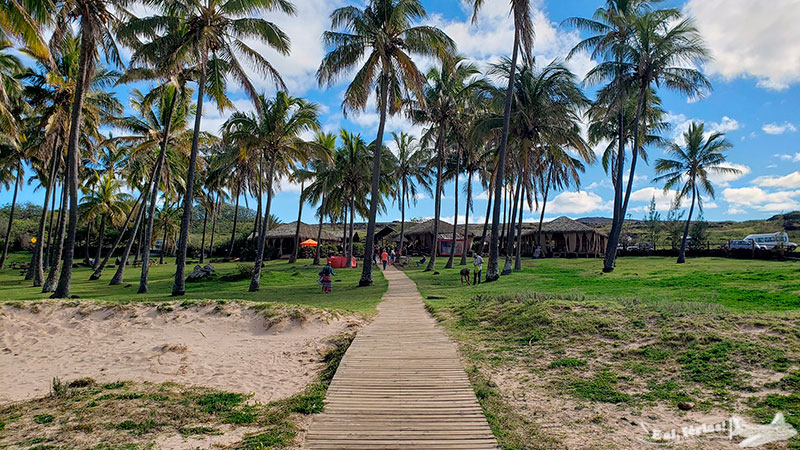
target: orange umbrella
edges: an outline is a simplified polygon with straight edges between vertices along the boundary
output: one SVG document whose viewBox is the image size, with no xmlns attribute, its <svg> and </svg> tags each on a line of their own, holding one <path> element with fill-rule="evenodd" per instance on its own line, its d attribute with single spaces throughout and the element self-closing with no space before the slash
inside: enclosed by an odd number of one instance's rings
<svg viewBox="0 0 800 450">
<path fill-rule="evenodd" d="M 318 245 L 318 243 L 312 239 L 307 239 L 299 244 L 300 246 L 307 247 L 317 247 Z"/>
</svg>

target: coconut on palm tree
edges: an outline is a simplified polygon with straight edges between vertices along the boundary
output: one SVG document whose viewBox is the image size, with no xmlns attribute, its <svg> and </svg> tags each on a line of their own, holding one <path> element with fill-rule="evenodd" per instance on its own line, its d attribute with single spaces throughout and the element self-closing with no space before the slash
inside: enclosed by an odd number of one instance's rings
<svg viewBox="0 0 800 450">
<path fill-rule="evenodd" d="M 415 24 L 426 18 L 427 14 L 420 0 L 370 0 L 363 9 L 351 6 L 336 9 L 331 15 L 331 25 L 334 31 L 325 31 L 323 41 L 330 50 L 324 58 L 317 72 L 317 79 L 321 85 L 333 86 L 342 76 L 349 74 L 363 63 L 345 91 L 343 106 L 345 113 L 365 111 L 373 90 L 376 94 L 379 122 L 373 157 L 369 208 L 365 247 L 365 256 L 359 286 L 372 285 L 372 254 L 374 250 L 375 223 L 380 200 L 381 168 L 382 160 L 381 153 L 387 116 L 398 112 L 402 104 L 402 94 L 409 92 L 419 99 L 423 98 L 422 88 L 426 80 L 412 59 L 413 55 L 433 57 L 440 60 L 446 56 L 454 53 L 454 43 L 444 32 L 434 27 Z"/>
<path fill-rule="evenodd" d="M 726 164 L 725 152 L 732 148 L 732 144 L 725 139 L 723 133 L 713 132 L 706 136 L 704 124 L 693 122 L 683 135 L 684 145 L 673 143 L 667 147 L 666 151 L 674 159 L 657 159 L 655 169 L 658 176 L 652 180 L 658 182 L 664 181 L 664 192 L 677 188 L 676 203 L 691 195 L 691 202 L 682 239 L 677 264 L 685 263 L 686 243 L 693 212 L 696 203 L 702 212 L 702 193 L 708 194 L 713 200 L 715 194 L 714 187 L 708 178 L 710 174 L 732 175 L 741 174 L 740 170 Z"/>
</svg>

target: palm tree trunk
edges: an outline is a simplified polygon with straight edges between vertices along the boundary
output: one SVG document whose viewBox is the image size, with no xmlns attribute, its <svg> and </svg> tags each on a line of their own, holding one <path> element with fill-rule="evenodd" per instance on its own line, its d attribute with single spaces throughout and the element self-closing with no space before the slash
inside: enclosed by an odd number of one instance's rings
<svg viewBox="0 0 800 450">
<path fill-rule="evenodd" d="M 452 237 L 452 244 L 450 253 L 445 268 L 452 268 L 453 266 L 454 257 L 457 246 L 457 235 L 458 213 L 458 200 L 459 196 L 458 185 L 458 179 L 460 175 L 460 151 L 457 151 L 457 161 L 454 186 L 454 217 Z"/>
<path fill-rule="evenodd" d="M 469 238 L 469 219 L 470 209 L 472 202 L 472 178 L 473 174 L 471 170 L 468 174 L 467 187 L 467 197 L 465 211 L 465 224 L 462 248 L 463 248 L 462 253 L 461 260 L 459 265 L 467 265 L 467 254 L 470 246 L 468 246 Z"/>
<path fill-rule="evenodd" d="M 146 218 L 146 225 L 141 232 L 145 233 L 139 238 L 139 248 L 136 253 L 137 257 L 141 254 L 142 264 L 138 293 L 148 293 L 149 264 L 154 222 L 156 204 L 162 169 L 166 154 L 166 149 L 169 138 L 171 126 L 171 122 L 176 106 L 178 93 L 177 89 L 173 94 L 167 114 L 160 150 L 150 184 L 147 186 L 150 190 L 149 207 Z M 143 206 L 147 205 L 146 201 Z"/>
<path fill-rule="evenodd" d="M 479 252 L 482 256 L 484 252 L 485 242 L 488 230 L 488 226 L 490 217 L 491 210 L 493 203 L 494 187 L 495 177 L 491 175 L 488 190 L 488 196 L 485 220 L 481 237 L 480 248 Z"/>
<path fill-rule="evenodd" d="M 146 215 L 146 211 L 147 199 L 146 194 L 149 189 L 145 189 L 142 194 L 142 202 L 133 228 L 131 232 L 127 243 L 120 258 L 120 262 L 113 277 L 108 285 L 117 285 L 122 284 L 124 276 L 124 272 L 132 247 L 140 228 L 141 223 Z"/>
<path fill-rule="evenodd" d="M 57 275 L 62 269 L 61 265 L 63 264 L 62 258 L 62 254 L 64 246 L 67 215 L 66 205 L 69 195 L 68 189 L 62 185 L 62 196 L 59 211 L 59 216 L 56 229 L 56 239 L 53 250 L 51 253 L 51 262 L 47 277 L 42 288 L 42 293 L 52 292 L 56 289 L 57 279 Z"/>
<path fill-rule="evenodd" d="M 99 279 L 104 268 L 120 244 L 127 228 L 135 212 L 137 219 L 141 214 L 137 208 L 141 203 L 147 190 L 146 189 L 141 192 L 139 197 L 136 202 L 132 206 L 130 212 L 129 212 L 117 238 L 110 250 L 96 268 L 88 280 L 94 280 Z M 134 241 L 135 232 L 130 235 L 130 242 Z M 142 205 L 139 209 L 143 209 Z"/>
<path fill-rule="evenodd" d="M 405 243 L 404 238 L 405 210 L 405 207 L 407 199 L 407 181 L 404 176 L 402 180 L 401 205 L 401 225 L 399 245 L 400 250 L 399 255 L 405 255 L 404 247 Z"/>
<path fill-rule="evenodd" d="M 17 164 L 17 176 L 15 182 L 8 224 L 5 236 L 4 246 L 2 256 L 0 256 L 0 270 L 4 267 L 9 247 L 12 228 L 18 191 L 22 175 L 21 168 L 21 160 L 19 160 Z"/>
<path fill-rule="evenodd" d="M 107 218 L 105 213 L 101 217 L 101 222 L 99 232 L 97 248 L 94 260 L 92 267 L 94 271 L 99 267 L 100 261 L 102 254 L 103 242 Z"/>
<path fill-rule="evenodd" d="M 685 263 L 685 253 L 686 249 L 687 241 L 691 220 L 696 199 L 696 187 L 693 183 L 692 192 L 692 200 L 689 212 L 684 230 L 681 246 L 677 262 L 679 264 Z"/>
<path fill-rule="evenodd" d="M 513 48 L 504 108 L 503 124 L 501 136 L 501 141 L 498 151 L 498 162 L 496 178 L 497 182 L 495 189 L 495 199 L 492 224 L 492 231 L 487 268 L 486 282 L 496 281 L 499 277 L 499 244 L 500 198 L 503 186 L 505 164 L 510 122 L 510 117 L 515 77 L 519 48 L 519 31 L 515 26 L 515 31 Z"/>
<path fill-rule="evenodd" d="M 203 228 L 201 242 L 200 256 L 199 258 L 200 264 L 204 264 L 205 242 L 206 231 L 207 223 L 208 209 L 204 208 Z"/>
<path fill-rule="evenodd" d="M 206 49 L 201 49 L 201 68 L 198 83 L 198 93 L 193 138 L 187 173 L 183 205 L 183 215 L 181 221 L 180 235 L 177 247 L 175 279 L 172 290 L 172 296 L 181 296 L 185 294 L 185 267 L 189 230 L 191 222 L 194 193 L 194 181 L 199 148 L 200 128 L 202 119 L 203 103 L 205 92 L 206 68 L 208 57 Z"/>
<path fill-rule="evenodd" d="M 509 188 L 508 186 L 504 189 L 503 202 L 502 225 L 500 237 L 499 249 L 500 253 L 505 251 L 505 244 L 507 237 L 507 232 L 506 228 L 508 220 L 508 206 Z"/>
<path fill-rule="evenodd" d="M 438 251 L 439 223 L 441 215 L 441 198 L 443 189 L 442 184 L 442 174 L 444 155 L 445 124 L 441 123 L 439 127 L 436 144 L 437 152 L 437 162 L 436 191 L 434 196 L 435 202 L 435 211 L 432 241 L 431 256 L 425 271 L 430 271 L 435 269 L 435 261 Z"/>
<path fill-rule="evenodd" d="M 509 205 L 509 209 L 511 212 L 510 220 L 508 224 L 506 243 L 506 254 L 505 263 L 501 275 L 507 275 L 513 273 L 513 263 L 512 258 L 514 250 L 514 241 L 515 235 L 514 226 L 516 222 L 517 208 L 522 186 L 522 180 L 521 177 L 517 180 L 517 185 L 513 196 Z"/>
<path fill-rule="evenodd" d="M 294 240 L 294 247 L 292 255 L 290 256 L 289 263 L 291 264 L 295 263 L 298 257 L 299 249 L 299 236 L 300 226 L 302 215 L 302 207 L 304 202 L 303 197 L 304 186 L 304 182 L 301 182 L 300 205 L 298 209 L 298 213 L 296 226 Z"/>
<path fill-rule="evenodd" d="M 90 244 L 93 221 L 89 221 L 88 224 L 86 237 L 84 242 L 85 246 L 84 265 L 90 265 Z"/>
<path fill-rule="evenodd" d="M 321 240 L 323 223 L 325 207 L 325 196 L 324 192 L 323 192 L 319 214 L 320 218 L 319 223 L 317 238 L 317 245 L 315 250 L 315 254 L 313 264 L 315 265 L 319 265 L 321 260 Z"/>
<path fill-rule="evenodd" d="M 52 206 L 51 211 L 47 233 L 47 244 L 43 260 L 44 267 L 49 268 L 52 258 L 53 248 L 54 242 L 53 229 L 54 219 L 56 207 L 56 202 L 58 187 L 58 183 L 57 180 L 52 193 L 52 197 L 51 202 Z"/>
<path fill-rule="evenodd" d="M 65 185 L 69 193 L 69 220 L 66 239 L 64 243 L 64 258 L 57 286 L 52 296 L 54 298 L 69 298 L 78 221 L 78 182 L 79 144 L 82 110 L 86 90 L 88 86 L 87 80 L 91 79 L 91 75 L 94 70 L 94 64 L 95 40 L 87 16 L 81 15 L 81 46 L 79 61 L 79 71 L 75 86 L 75 90 L 71 113 L 67 153 L 67 172 Z"/>
<path fill-rule="evenodd" d="M 347 256 L 347 213 L 348 209 L 346 203 L 343 207 L 342 216 L 342 223 L 343 227 L 342 236 L 342 256 Z"/>
<path fill-rule="evenodd" d="M 541 256 L 544 257 L 546 248 L 542 241 L 542 232 L 543 218 L 545 213 L 547 200 L 548 199 L 549 191 L 553 169 L 553 164 L 548 171 L 547 182 L 545 185 L 545 190 L 544 194 L 543 199 L 542 209 L 540 213 L 540 218 L 538 226 L 537 236 L 537 240 L 536 245 L 541 246 Z"/>
<path fill-rule="evenodd" d="M 59 160 L 58 156 L 58 136 L 56 136 L 53 151 L 51 156 L 51 160 L 48 183 L 46 189 L 45 197 L 37 233 L 37 237 L 30 267 L 30 272 L 32 272 L 33 286 L 37 287 L 41 286 L 44 280 L 43 257 L 43 251 L 45 239 L 44 235 L 48 212 L 51 194 L 55 185 L 55 176 Z"/>
<path fill-rule="evenodd" d="M 264 250 L 271 206 L 273 191 L 272 187 L 276 155 L 272 154 L 270 156 L 267 183 L 267 200 L 264 215 L 262 221 L 260 230 L 254 271 L 249 288 L 249 292 L 257 292 L 260 288 L 261 271 L 263 264 Z"/>
<path fill-rule="evenodd" d="M 522 235 L 523 213 L 524 208 L 526 187 L 523 186 L 519 204 L 519 212 L 517 228 L 516 237 L 517 246 L 516 247 L 516 256 L 515 261 L 514 270 L 521 270 Z"/>
<path fill-rule="evenodd" d="M 353 255 L 354 229 L 354 218 L 355 214 L 354 199 L 351 199 L 349 209 L 350 218 L 349 219 L 349 233 L 347 250 L 347 263 L 346 267 L 350 268 Z"/>
<path fill-rule="evenodd" d="M 388 103 L 388 79 L 386 73 L 380 73 L 379 104 L 380 118 L 373 158 L 373 162 L 371 186 L 370 205 L 366 239 L 365 246 L 365 252 L 361 278 L 359 281 L 359 286 L 369 286 L 373 284 L 372 273 L 374 238 L 376 223 L 377 210 L 380 195 L 381 153 L 387 113 Z"/>
<path fill-rule="evenodd" d="M 231 258 L 233 251 L 235 242 L 236 232 L 238 222 L 239 202 L 240 193 L 241 187 L 241 179 L 237 184 L 235 203 L 234 214 L 233 228 L 231 236 L 230 244 L 228 252 L 228 258 Z"/>
<path fill-rule="evenodd" d="M 212 212 L 212 223 L 210 241 L 208 250 L 209 258 L 212 258 L 213 254 L 215 233 L 217 221 L 218 216 L 221 209 L 221 205 L 222 201 L 220 191 L 217 194 L 217 200 L 215 204 L 214 209 Z"/>
</svg>

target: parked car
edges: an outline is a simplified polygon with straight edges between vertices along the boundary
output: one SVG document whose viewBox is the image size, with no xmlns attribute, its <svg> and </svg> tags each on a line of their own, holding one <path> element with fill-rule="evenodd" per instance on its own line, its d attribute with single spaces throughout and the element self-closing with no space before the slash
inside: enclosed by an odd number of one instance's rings
<svg viewBox="0 0 800 450">
<path fill-rule="evenodd" d="M 771 250 L 781 246 L 790 252 L 795 250 L 797 248 L 797 244 L 789 241 L 787 233 L 783 232 L 776 232 L 778 233 L 764 234 L 752 234 L 745 237 L 744 240 L 748 241 L 752 241 L 766 250 Z"/>
<path fill-rule="evenodd" d="M 758 244 L 754 244 L 753 240 L 732 240 L 723 245 L 724 250 L 750 250 L 754 248 L 759 250 L 763 248 Z"/>
</svg>

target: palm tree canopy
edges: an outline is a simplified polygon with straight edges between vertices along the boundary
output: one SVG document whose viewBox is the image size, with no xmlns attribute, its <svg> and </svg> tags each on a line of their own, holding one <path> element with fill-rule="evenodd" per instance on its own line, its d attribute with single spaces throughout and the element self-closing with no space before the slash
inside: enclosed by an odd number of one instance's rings
<svg viewBox="0 0 800 450">
<path fill-rule="evenodd" d="M 708 174 L 740 174 L 740 170 L 725 164 L 726 160 L 724 152 L 732 148 L 732 144 L 724 138 L 724 133 L 714 132 L 707 134 L 702 123 L 693 122 L 683 136 L 686 145 L 682 147 L 676 143 L 669 145 L 666 152 L 675 159 L 657 159 L 655 169 L 658 176 L 652 180 L 657 183 L 663 181 L 665 192 L 680 186 L 675 199 L 680 201 L 696 189 L 709 195 L 714 198 L 715 192 L 712 184 L 708 178 Z M 702 197 L 699 197 L 698 202 L 702 210 Z"/>
<path fill-rule="evenodd" d="M 410 92 L 418 98 L 422 98 L 422 87 L 426 80 L 412 59 L 412 55 L 427 56 L 441 60 L 454 52 L 455 44 L 444 32 L 434 27 L 413 24 L 426 18 L 427 14 L 420 0 L 370 0 L 364 10 L 351 6 L 338 8 L 331 15 L 332 28 L 337 31 L 326 31 L 323 35 L 323 43 L 331 49 L 324 58 L 316 74 L 319 84 L 331 86 L 341 77 L 351 72 L 363 60 L 363 64 L 346 90 L 342 104 L 344 112 L 364 110 L 373 89 L 379 90 L 382 83 L 386 84 L 389 113 L 394 114 L 401 108 L 404 93 Z"/>
</svg>

